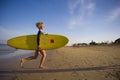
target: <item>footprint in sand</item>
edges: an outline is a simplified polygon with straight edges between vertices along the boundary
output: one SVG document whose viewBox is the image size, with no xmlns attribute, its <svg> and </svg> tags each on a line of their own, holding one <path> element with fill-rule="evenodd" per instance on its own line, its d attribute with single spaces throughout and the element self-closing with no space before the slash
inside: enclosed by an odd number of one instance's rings
<svg viewBox="0 0 120 80">
<path fill-rule="evenodd" d="M 76 65 L 73 67 L 78 68 L 79 68 L 79 65 Z"/>
<path fill-rule="evenodd" d="M 16 76 L 12 79 L 15 80 L 22 80 L 17 76 Z"/>
<path fill-rule="evenodd" d="M 73 77 L 77 77 L 79 74 L 75 71 L 71 73 L 72 78 Z"/>
</svg>

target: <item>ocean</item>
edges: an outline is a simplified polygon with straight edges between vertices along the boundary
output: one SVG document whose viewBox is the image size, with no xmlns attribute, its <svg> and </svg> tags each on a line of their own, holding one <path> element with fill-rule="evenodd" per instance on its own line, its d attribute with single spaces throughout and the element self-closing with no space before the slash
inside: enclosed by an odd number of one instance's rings
<svg viewBox="0 0 120 80">
<path fill-rule="evenodd" d="M 0 47 L 0 64 L 1 62 L 0 67 L 8 66 L 7 65 L 13 64 L 20 61 L 21 59 L 22 58 L 29 57 L 27 56 L 34 55 L 34 52 L 36 51 L 32 50 L 22 50 L 13 48 L 5 44 L 1 44 Z"/>
<path fill-rule="evenodd" d="M 9 45 L 4 44 L 0 44 L 0 55 L 4 55 L 9 53 L 13 53 L 13 52 L 17 50 L 13 48 L 8 46 Z"/>
</svg>

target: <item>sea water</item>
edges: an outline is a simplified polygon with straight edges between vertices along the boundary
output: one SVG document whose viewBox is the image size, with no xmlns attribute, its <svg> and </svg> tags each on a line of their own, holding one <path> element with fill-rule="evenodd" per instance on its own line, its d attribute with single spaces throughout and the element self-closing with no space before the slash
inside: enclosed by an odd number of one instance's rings
<svg viewBox="0 0 120 80">
<path fill-rule="evenodd" d="M 1 62 L 0 67 L 2 66 L 6 66 L 10 64 L 13 64 L 20 61 L 20 59 L 31 55 L 34 55 L 34 52 L 36 51 L 32 50 L 22 50 L 13 48 L 5 44 L 0 44 L 0 64 Z"/>
<path fill-rule="evenodd" d="M 32 50 L 22 50 L 13 48 L 5 44 L 1 44 L 3 45 L 0 45 L 0 59 L 9 58 L 11 58 L 21 55 L 29 54 L 35 52 Z"/>
</svg>

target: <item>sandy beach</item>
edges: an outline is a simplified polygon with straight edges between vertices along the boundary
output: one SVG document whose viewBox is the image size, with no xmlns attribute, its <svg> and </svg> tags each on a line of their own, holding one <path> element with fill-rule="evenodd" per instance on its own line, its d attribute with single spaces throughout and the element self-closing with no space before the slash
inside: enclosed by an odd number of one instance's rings
<svg viewBox="0 0 120 80">
<path fill-rule="evenodd" d="M 83 47 L 74 48 L 72 47 L 65 47 L 58 49 L 47 51 L 47 58 L 45 64 L 48 68 L 44 70 L 42 70 L 38 69 L 38 67 L 41 56 L 39 56 L 37 60 L 33 60 L 28 62 L 24 64 L 24 68 L 20 68 L 20 64 L 19 60 L 23 57 L 24 58 L 29 56 L 33 54 L 35 52 L 33 51 L 26 52 L 29 53 L 24 55 L 22 54 L 18 55 L 20 56 L 15 56 L 12 58 L 3 59 L 0 61 L 2 64 L 1 63 L 0 70 L 0 79 L 3 80 L 120 80 L 120 46 L 85 46 Z M 25 51 L 21 51 L 21 53 L 24 52 L 25 54 Z M 1 65 L 3 64 L 5 64 L 5 65 Z"/>
</svg>

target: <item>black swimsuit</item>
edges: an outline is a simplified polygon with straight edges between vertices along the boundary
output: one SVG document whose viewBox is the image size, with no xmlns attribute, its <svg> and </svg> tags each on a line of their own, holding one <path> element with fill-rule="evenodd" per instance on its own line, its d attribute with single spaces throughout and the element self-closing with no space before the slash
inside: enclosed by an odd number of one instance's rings
<svg viewBox="0 0 120 80">
<path fill-rule="evenodd" d="M 40 44 L 40 35 L 43 34 L 42 31 L 39 30 L 37 34 L 37 43 L 38 47 Z"/>
</svg>

